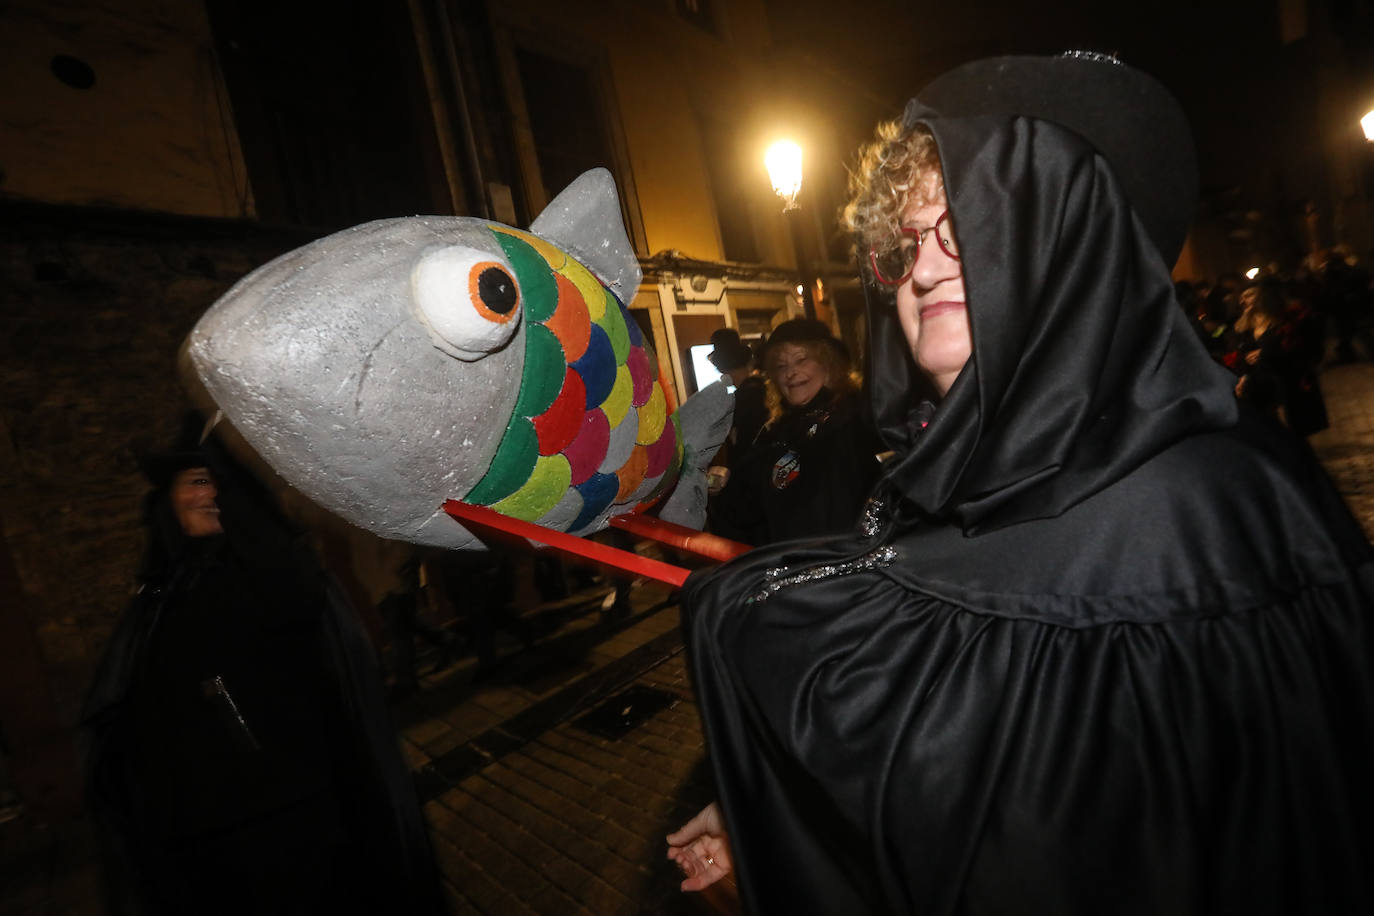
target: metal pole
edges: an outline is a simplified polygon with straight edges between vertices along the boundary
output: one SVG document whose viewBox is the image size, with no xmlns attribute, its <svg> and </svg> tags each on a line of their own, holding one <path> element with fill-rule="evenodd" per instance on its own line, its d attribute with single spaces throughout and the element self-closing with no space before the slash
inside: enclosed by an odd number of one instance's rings
<svg viewBox="0 0 1374 916">
<path fill-rule="evenodd" d="M 788 215 L 787 226 L 792 239 L 802 294 L 804 314 L 807 319 L 816 319 L 816 310 L 813 295 L 813 284 L 802 236 L 802 226 L 799 206 L 794 206 L 785 211 Z"/>
</svg>

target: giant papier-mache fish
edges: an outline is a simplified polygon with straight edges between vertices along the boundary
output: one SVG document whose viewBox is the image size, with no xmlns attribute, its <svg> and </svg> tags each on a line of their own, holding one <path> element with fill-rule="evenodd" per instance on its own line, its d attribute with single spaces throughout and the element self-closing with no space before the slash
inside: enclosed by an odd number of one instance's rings
<svg viewBox="0 0 1374 916">
<path fill-rule="evenodd" d="M 526 232 L 479 218 L 415 217 L 374 221 L 321 239 L 276 259 L 245 277 L 208 310 L 187 339 L 186 354 L 209 395 L 253 448 L 289 483 L 343 518 L 384 537 L 458 549 L 482 545 L 440 508 L 454 498 L 570 534 L 591 534 L 615 516 L 667 495 L 661 515 L 700 528 L 705 501 L 704 467 L 728 431 L 732 398 L 719 383 L 706 387 L 674 412 L 648 341 L 626 307 L 642 276 L 623 226 L 614 182 L 603 168 L 583 174 L 551 203 Z"/>
</svg>

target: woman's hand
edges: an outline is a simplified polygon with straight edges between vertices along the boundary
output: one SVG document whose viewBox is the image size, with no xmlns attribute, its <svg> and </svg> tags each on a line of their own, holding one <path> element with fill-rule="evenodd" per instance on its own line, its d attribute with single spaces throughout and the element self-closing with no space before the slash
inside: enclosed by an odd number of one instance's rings
<svg viewBox="0 0 1374 916">
<path fill-rule="evenodd" d="M 718 805 L 712 802 L 677 831 L 667 836 L 669 846 L 667 857 L 675 862 L 687 876 L 681 884 L 682 891 L 701 891 L 730 874 L 732 867 L 728 837 Z"/>
</svg>

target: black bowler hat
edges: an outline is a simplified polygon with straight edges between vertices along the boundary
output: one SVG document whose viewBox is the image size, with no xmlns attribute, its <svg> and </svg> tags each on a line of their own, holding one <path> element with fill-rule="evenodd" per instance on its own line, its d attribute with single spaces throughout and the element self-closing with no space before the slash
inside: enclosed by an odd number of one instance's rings
<svg viewBox="0 0 1374 916">
<path fill-rule="evenodd" d="M 1016 115 L 1053 122 L 1075 132 L 1094 146 L 1108 162 L 1134 210 L 1168 265 L 1175 263 L 1195 211 L 1198 193 L 1198 173 L 1190 125 L 1176 100 L 1157 80 L 1109 56 L 1090 52 L 1071 52 L 1060 56 L 1008 56 L 968 62 L 934 79 L 908 105 L 902 122 L 907 126 L 935 114 L 945 117 L 992 115 Z"/>
<path fill-rule="evenodd" d="M 849 359 L 848 350 L 844 343 L 833 335 L 829 326 L 820 320 L 805 318 L 795 318 L 781 323 L 772 332 L 762 346 L 759 355 L 759 365 L 764 365 L 769 351 L 772 347 L 787 343 L 824 343 L 845 360 Z"/>
</svg>

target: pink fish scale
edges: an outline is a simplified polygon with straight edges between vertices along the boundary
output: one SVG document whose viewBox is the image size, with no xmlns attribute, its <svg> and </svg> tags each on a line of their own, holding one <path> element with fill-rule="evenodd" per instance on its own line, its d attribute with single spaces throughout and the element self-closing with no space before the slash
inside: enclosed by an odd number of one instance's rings
<svg viewBox="0 0 1374 916">
<path fill-rule="evenodd" d="M 662 474 L 673 462 L 677 454 L 677 441 L 675 425 L 672 421 L 665 423 L 663 431 L 659 438 L 647 448 L 648 456 L 648 465 L 646 471 L 646 478 L 655 478 Z"/>
<path fill-rule="evenodd" d="M 563 454 L 571 466 L 571 484 L 575 485 L 585 482 L 595 473 L 600 463 L 605 456 L 609 445 L 610 427 L 608 419 L 600 409 L 585 411 L 582 421 L 581 428 L 575 439 L 564 449 Z"/>
<path fill-rule="evenodd" d="M 633 386 L 632 405 L 636 407 L 643 406 L 650 399 L 654 380 L 649 355 L 643 347 L 632 346 L 627 356 L 626 365 L 630 373 Z"/>
</svg>

